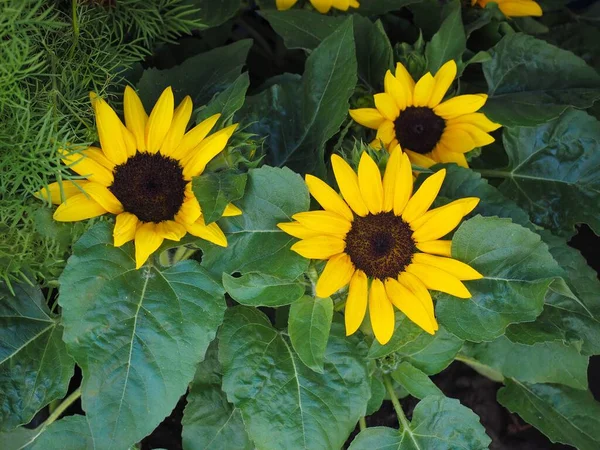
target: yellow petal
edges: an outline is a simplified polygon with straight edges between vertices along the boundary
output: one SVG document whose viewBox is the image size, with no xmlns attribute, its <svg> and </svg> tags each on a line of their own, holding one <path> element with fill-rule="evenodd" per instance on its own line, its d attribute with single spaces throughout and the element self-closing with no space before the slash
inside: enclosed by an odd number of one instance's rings
<svg viewBox="0 0 600 450">
<path fill-rule="evenodd" d="M 332 5 L 332 0 L 310 0 L 311 4 L 313 5 L 316 10 L 323 14 L 326 14 L 330 9 Z"/>
<path fill-rule="evenodd" d="M 377 109 L 373 108 L 361 108 L 357 109 L 349 110 L 349 113 L 353 120 L 363 126 L 373 129 L 377 129 L 385 120 L 385 119 Z"/>
<path fill-rule="evenodd" d="M 330 296 L 349 283 L 355 269 L 348 255 L 344 253 L 341 253 L 330 258 L 318 280 L 316 286 L 316 293 L 317 297 L 325 298 Z"/>
<path fill-rule="evenodd" d="M 473 125 L 486 132 L 490 132 L 495 130 L 501 127 L 501 124 L 495 123 L 490 120 L 482 113 L 472 113 L 470 114 L 466 114 L 446 121 L 447 127 L 451 127 L 455 124 L 462 123 L 467 123 Z"/>
<path fill-rule="evenodd" d="M 108 159 L 115 164 L 122 164 L 127 160 L 128 156 L 127 146 L 123 136 L 122 129 L 124 126 L 119 118 L 112 108 L 103 99 L 96 97 L 93 102 L 96 118 L 96 124 L 100 143 L 102 150 Z"/>
<path fill-rule="evenodd" d="M 471 151 L 477 146 L 472 137 L 466 131 L 459 129 L 456 126 L 451 129 L 445 129 L 440 140 L 440 142 L 444 147 L 453 152 L 464 153 Z"/>
<path fill-rule="evenodd" d="M 404 84 L 400 81 L 388 70 L 386 73 L 384 80 L 384 86 L 385 92 L 393 98 L 399 110 L 400 111 L 405 110 L 408 104 L 408 99 L 412 97 L 411 93 L 409 90 L 409 86 Z"/>
<path fill-rule="evenodd" d="M 131 131 L 135 138 L 137 149 L 141 151 L 146 150 L 145 137 L 145 130 L 148 117 L 143 105 L 136 92 L 130 87 L 126 85 L 124 96 L 124 112 L 126 127 Z"/>
<path fill-rule="evenodd" d="M 410 225 L 413 230 L 417 230 L 423 225 L 430 219 L 440 212 L 446 209 L 451 208 L 458 207 L 458 204 L 463 209 L 462 213 L 464 217 L 471 212 L 479 203 L 480 199 L 476 197 L 468 197 L 460 199 L 451 202 L 443 206 L 430 210 L 417 219 L 410 223 Z"/>
<path fill-rule="evenodd" d="M 542 9 L 539 4 L 533 1 L 516 1 L 512 2 L 500 2 L 498 6 L 502 13 L 509 17 L 517 17 L 530 16 L 537 17 L 542 16 Z"/>
<path fill-rule="evenodd" d="M 163 237 L 157 232 L 155 223 L 142 223 L 137 229 L 135 235 L 135 251 L 136 269 L 139 269 L 147 260 L 149 256 L 157 250 L 163 242 Z"/>
<path fill-rule="evenodd" d="M 404 151 L 407 155 L 412 163 L 419 167 L 428 168 L 436 164 L 436 161 L 429 156 L 420 154 L 412 151 L 408 149 L 404 149 Z"/>
<path fill-rule="evenodd" d="M 393 141 L 396 137 L 394 123 L 386 119 L 382 124 L 377 130 L 376 139 L 382 141 L 386 146 Z"/>
<path fill-rule="evenodd" d="M 188 232 L 193 235 L 199 237 L 219 246 L 223 247 L 227 247 L 227 241 L 226 237 L 223 232 L 218 225 L 214 222 L 206 225 L 202 216 L 197 221 L 192 224 L 187 224 L 185 225 Z"/>
<path fill-rule="evenodd" d="M 332 256 L 344 252 L 345 244 L 344 240 L 338 237 L 330 236 L 319 236 L 302 240 L 292 245 L 291 249 L 305 258 L 314 259 L 327 259 Z"/>
<path fill-rule="evenodd" d="M 454 60 L 450 60 L 443 65 L 437 72 L 434 78 L 435 84 L 433 89 L 427 106 L 434 108 L 441 102 L 455 78 L 457 73 L 457 67 Z"/>
<path fill-rule="evenodd" d="M 343 239 L 351 228 L 351 222 L 335 213 L 327 211 L 308 211 L 293 215 L 292 218 L 304 226 L 321 234 L 334 235 Z"/>
<path fill-rule="evenodd" d="M 75 153 L 67 154 L 62 152 L 63 156 L 62 160 L 64 164 L 81 176 L 86 177 L 89 181 L 93 181 L 108 186 L 112 184 L 114 180 L 113 173 L 90 157 L 83 153 Z"/>
<path fill-rule="evenodd" d="M 345 200 L 355 213 L 361 216 L 367 215 L 369 211 L 362 197 L 358 183 L 358 178 L 356 174 L 347 162 L 343 160 L 340 156 L 333 154 L 331 160 L 335 177 L 341 192 Z"/>
<path fill-rule="evenodd" d="M 413 103 L 413 94 L 415 83 L 412 77 L 401 63 L 397 63 L 396 66 L 395 76 L 398 81 L 404 86 L 405 86 L 407 98 L 406 99 L 406 105 L 410 107 Z"/>
<path fill-rule="evenodd" d="M 119 214 L 123 212 L 123 206 L 121 203 L 107 187 L 99 183 L 91 182 L 85 186 L 85 192 L 94 200 L 99 204 L 107 211 L 113 214 Z"/>
<path fill-rule="evenodd" d="M 345 320 L 346 336 L 351 335 L 358 330 L 364 318 L 367 309 L 368 289 L 368 281 L 364 272 L 360 270 L 356 270 L 351 278 L 349 288 L 347 299 L 344 312 Z"/>
<path fill-rule="evenodd" d="M 407 272 L 402 272 L 398 278 L 398 282 L 412 292 L 428 314 L 434 329 L 437 330 L 438 326 L 434 313 L 433 301 L 429 292 L 421 280 L 412 274 Z"/>
<path fill-rule="evenodd" d="M 134 239 L 137 228 L 140 223 L 138 219 L 133 213 L 123 212 L 117 216 L 113 232 L 114 244 L 115 247 L 119 247 Z"/>
<path fill-rule="evenodd" d="M 396 187 L 400 181 L 399 177 L 400 173 L 402 157 L 402 153 L 400 146 L 396 146 L 391 152 L 385 170 L 383 180 L 383 210 L 387 212 L 393 210 Z"/>
<path fill-rule="evenodd" d="M 175 221 L 170 220 L 161 222 L 156 225 L 156 232 L 164 238 L 169 240 L 178 241 L 185 236 L 186 232 L 186 227 Z"/>
<path fill-rule="evenodd" d="M 235 124 L 218 131 L 202 141 L 195 150 L 193 156 L 185 163 L 183 173 L 184 177 L 189 180 L 194 176 L 200 175 L 204 170 L 207 164 L 218 154 L 225 148 L 229 139 L 238 126 L 238 124 Z"/>
<path fill-rule="evenodd" d="M 276 0 L 276 6 L 278 10 L 286 10 L 292 7 L 297 1 L 298 0 Z"/>
<path fill-rule="evenodd" d="M 197 147 L 213 128 L 221 116 L 221 114 L 216 114 L 201 122 L 185 134 L 177 148 L 169 155 L 174 159 L 181 160 L 188 158 L 193 150 Z"/>
<path fill-rule="evenodd" d="M 405 209 L 408 202 L 412 195 L 413 189 L 413 178 L 411 164 L 407 154 L 402 154 L 400 160 L 400 170 L 396 182 L 396 186 L 394 196 L 393 210 L 395 215 L 401 215 Z"/>
<path fill-rule="evenodd" d="M 186 195 L 185 199 L 182 205 L 176 215 L 175 218 L 176 221 L 182 224 L 191 224 L 197 221 L 201 214 L 201 209 L 199 203 L 193 194 L 191 195 Z"/>
<path fill-rule="evenodd" d="M 364 202 L 371 213 L 376 214 L 383 210 L 383 189 L 380 171 L 374 160 L 369 156 L 367 152 L 362 153 L 358 168 L 358 178 L 359 188 Z"/>
<path fill-rule="evenodd" d="M 99 148 L 92 146 L 81 152 L 81 154 L 94 161 L 104 167 L 112 173 L 115 167 L 115 164 L 107 159 L 103 151 Z"/>
<path fill-rule="evenodd" d="M 331 0 L 332 6 L 337 9 L 344 11 L 346 11 L 350 8 L 349 0 Z"/>
<path fill-rule="evenodd" d="M 46 201 L 49 201 L 53 204 L 58 204 L 75 195 L 83 193 L 85 189 L 85 186 L 90 182 L 84 181 L 73 181 L 63 180 L 65 181 L 52 183 L 34 194 L 35 197 Z"/>
<path fill-rule="evenodd" d="M 466 132 L 470 137 L 473 141 L 475 146 L 479 147 L 491 144 L 496 140 L 490 135 L 476 126 L 469 123 L 459 123 L 461 122 L 447 126 L 445 132 L 459 130 Z"/>
<path fill-rule="evenodd" d="M 433 90 L 435 85 L 435 81 L 431 73 L 427 73 L 421 77 L 421 78 L 416 84 L 414 90 L 413 105 L 418 107 L 421 106 L 427 106 Z"/>
<path fill-rule="evenodd" d="M 386 93 L 380 93 L 374 95 L 374 100 L 376 108 L 378 109 L 382 116 L 388 120 L 392 121 L 396 120 L 399 114 L 399 110 L 397 105 L 393 97 Z"/>
<path fill-rule="evenodd" d="M 424 253 L 415 253 L 413 256 L 413 262 L 430 265 L 438 268 L 452 275 L 460 280 L 476 280 L 484 277 L 479 272 L 464 263 L 454 259 L 431 255 Z"/>
<path fill-rule="evenodd" d="M 387 343 L 391 338 L 394 332 L 395 320 L 394 310 L 392 304 L 388 298 L 382 281 L 378 279 L 372 280 L 369 296 L 369 314 L 374 334 L 378 342 L 383 345 Z"/>
<path fill-rule="evenodd" d="M 453 203 L 441 208 L 426 221 L 417 228 L 413 228 L 412 222 L 411 227 L 414 231 L 412 237 L 416 242 L 436 240 L 444 236 L 454 229 L 460 222 L 464 216 L 466 208 L 463 202 L 454 202 Z M 471 211 L 479 202 L 479 198 L 471 198 L 472 206 L 468 207 Z"/>
<path fill-rule="evenodd" d="M 470 298 L 471 294 L 461 281 L 439 268 L 418 263 L 412 263 L 406 269 L 406 271 L 414 275 L 421 280 L 428 290 L 429 289 L 444 292 L 460 298 Z"/>
<path fill-rule="evenodd" d="M 137 146 L 135 137 L 131 131 L 124 125 L 122 125 L 121 128 L 122 135 L 125 143 L 128 158 L 134 156 L 137 152 Z"/>
<path fill-rule="evenodd" d="M 430 334 L 434 334 L 436 329 L 428 310 L 423 305 L 415 295 L 408 288 L 401 284 L 396 280 L 389 278 L 385 282 L 386 292 L 391 302 L 413 322 Z"/>
<path fill-rule="evenodd" d="M 66 222 L 79 221 L 99 216 L 106 213 L 108 211 L 86 194 L 80 193 L 68 198 L 61 204 L 58 207 L 54 213 L 53 217 L 55 221 Z"/>
<path fill-rule="evenodd" d="M 433 241 L 429 241 L 416 243 L 416 247 L 421 251 L 425 253 L 429 253 L 444 256 L 451 257 L 451 250 L 452 240 L 435 240 Z"/>
<path fill-rule="evenodd" d="M 434 108 L 434 113 L 445 119 L 451 119 L 466 114 L 474 113 L 484 105 L 487 99 L 487 95 L 483 94 L 471 94 L 467 95 L 461 95 L 450 99 L 442 103 Z"/>
<path fill-rule="evenodd" d="M 162 93 L 154 107 L 150 115 L 145 128 L 146 147 L 149 152 L 156 153 L 160 148 L 172 123 L 174 112 L 174 97 L 171 87 L 167 87 Z"/>
<path fill-rule="evenodd" d="M 231 203 L 229 203 L 225 208 L 225 209 L 223 213 L 223 217 L 229 217 L 238 216 L 243 214 L 242 210 L 238 208 L 238 207 Z"/>
<path fill-rule="evenodd" d="M 277 225 L 281 230 L 290 235 L 297 238 L 301 239 L 305 239 L 323 235 L 318 231 L 312 230 L 297 222 L 286 222 L 284 223 L 278 223 Z"/>
<path fill-rule="evenodd" d="M 468 168 L 468 164 L 465 157 L 463 153 L 454 152 L 448 150 L 446 146 L 445 146 L 440 143 L 439 142 L 437 146 L 431 154 L 434 159 L 439 162 L 446 163 L 454 163 L 461 167 Z"/>
<path fill-rule="evenodd" d="M 418 190 L 409 200 L 402 214 L 402 218 L 407 222 L 411 222 L 423 215 L 429 208 L 437 196 L 444 180 L 446 172 L 446 169 L 442 169 L 430 176 L 424 181 Z"/>
<path fill-rule="evenodd" d="M 353 221 L 354 215 L 348 206 L 336 192 L 326 183 L 318 178 L 311 175 L 306 175 L 305 180 L 310 193 L 321 206 L 326 210 L 337 214 L 345 218 L 349 221 Z"/>
<path fill-rule="evenodd" d="M 171 126 L 168 131 L 160 149 L 161 154 L 169 156 L 168 155 L 172 154 L 179 145 L 184 135 L 192 113 L 192 101 L 190 97 L 186 96 L 179 106 L 175 109 L 172 120 Z"/>
</svg>

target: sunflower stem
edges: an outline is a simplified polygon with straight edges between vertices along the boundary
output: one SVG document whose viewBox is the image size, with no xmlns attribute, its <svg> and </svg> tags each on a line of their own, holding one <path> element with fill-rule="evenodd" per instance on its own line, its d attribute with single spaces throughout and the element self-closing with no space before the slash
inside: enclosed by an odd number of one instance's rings
<svg viewBox="0 0 600 450">
<path fill-rule="evenodd" d="M 59 405 L 58 405 L 50 415 L 47 420 L 43 423 L 42 428 L 46 428 L 59 418 L 66 409 L 78 399 L 81 397 L 82 390 L 81 386 L 72 393 Z"/>
<path fill-rule="evenodd" d="M 366 421 L 364 416 L 359 419 L 359 425 L 360 431 L 362 431 L 366 429 L 367 427 Z"/>
<path fill-rule="evenodd" d="M 315 297 L 316 295 L 316 286 L 318 279 L 318 274 L 315 266 L 311 263 L 306 273 L 311 283 L 312 296 Z"/>
<path fill-rule="evenodd" d="M 409 423 L 404 413 L 401 405 L 396 395 L 391 378 L 388 374 L 383 374 L 383 381 L 391 400 L 396 413 L 399 420 L 400 431 L 409 430 Z"/>
</svg>

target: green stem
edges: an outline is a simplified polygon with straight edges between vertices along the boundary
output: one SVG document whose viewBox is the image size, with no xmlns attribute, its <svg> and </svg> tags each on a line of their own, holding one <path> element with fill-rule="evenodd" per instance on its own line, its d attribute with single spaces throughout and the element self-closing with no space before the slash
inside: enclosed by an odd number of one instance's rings
<svg viewBox="0 0 600 450">
<path fill-rule="evenodd" d="M 475 169 L 473 170 L 479 173 L 484 177 L 495 178 L 506 178 L 510 177 L 510 173 L 503 171 L 499 170 L 485 169 Z"/>
<path fill-rule="evenodd" d="M 361 432 L 367 428 L 365 417 L 361 417 L 359 420 L 359 426 Z"/>
<path fill-rule="evenodd" d="M 59 418 L 69 406 L 81 397 L 81 386 L 72 393 L 59 405 L 54 410 L 50 415 L 47 420 L 43 423 L 42 428 L 46 428 Z"/>
<path fill-rule="evenodd" d="M 383 374 L 383 381 L 396 413 L 399 420 L 400 431 L 409 430 L 409 423 L 404 413 L 401 405 L 396 395 L 391 378 L 388 374 Z"/>
<path fill-rule="evenodd" d="M 77 12 L 77 1 L 79 0 L 72 0 L 71 3 L 72 21 L 73 33 L 74 37 L 73 44 L 73 48 L 77 46 L 77 44 L 79 36 L 79 26 Z"/>
<path fill-rule="evenodd" d="M 312 293 L 313 297 L 316 296 L 316 284 L 318 280 L 318 274 L 316 269 L 315 266 L 311 263 L 306 273 L 311 282 L 312 288 Z"/>
</svg>

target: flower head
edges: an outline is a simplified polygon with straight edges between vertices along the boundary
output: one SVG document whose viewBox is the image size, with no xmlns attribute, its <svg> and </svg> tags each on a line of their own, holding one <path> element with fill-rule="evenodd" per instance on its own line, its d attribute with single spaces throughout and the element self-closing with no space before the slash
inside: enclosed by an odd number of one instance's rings
<svg viewBox="0 0 600 450">
<path fill-rule="evenodd" d="M 170 87 L 164 90 L 149 116 L 136 93 L 126 86 L 124 98 L 125 126 L 106 101 L 90 93 L 101 147 L 91 147 L 76 153 L 63 152 L 63 162 L 85 179 L 51 183 L 36 195 L 58 205 L 53 218 L 58 221 L 80 221 L 108 213 L 116 215 L 113 244 L 117 247 L 135 239 L 136 268 L 141 267 L 152 253 L 158 249 L 164 239 L 179 241 L 187 232 L 221 246 L 227 246 L 226 237 L 216 223 L 205 224 L 199 204 L 192 191 L 191 179 L 203 172 L 208 162 L 223 150 L 237 126 L 233 125 L 208 135 L 221 115 L 217 113 L 185 133 L 192 113 L 192 101 L 188 95 L 175 109 L 173 93 Z M 226 209 L 224 215 L 238 215 L 242 212 L 231 203 Z"/>
<path fill-rule="evenodd" d="M 358 8 L 360 6 L 358 0 L 310 0 L 310 2 L 316 10 L 323 14 L 325 14 L 329 12 L 331 8 L 338 9 L 338 10 L 347 11 L 350 7 L 354 8 Z M 298 0 L 276 0 L 276 6 L 278 10 L 286 10 L 291 8 L 296 4 Z"/>
<path fill-rule="evenodd" d="M 466 198 L 429 210 L 437 195 L 445 176 L 444 168 L 427 179 L 413 195 L 413 179 L 409 158 L 397 147 L 392 151 L 382 180 L 378 166 L 366 152 L 362 154 L 357 173 L 339 156 L 333 155 L 331 159 L 335 176 L 343 198 L 322 180 L 310 175 L 305 176 L 310 193 L 325 210 L 298 213 L 293 216 L 294 222 L 277 224 L 284 232 L 301 239 L 291 249 L 306 258 L 328 260 L 316 286 L 316 296 L 327 297 L 349 284 L 345 313 L 346 334 L 353 334 L 362 323 L 368 306 L 371 324 L 376 338 L 382 345 L 388 342 L 394 331 L 394 306 L 428 333 L 434 334 L 438 327 L 429 289 L 441 291 L 462 298 L 469 298 L 471 294 L 461 281 L 482 278 L 479 273 L 466 264 L 451 258 L 451 240 L 440 240 L 458 225 L 464 216 L 473 210 L 479 202 L 479 198 Z"/>
<path fill-rule="evenodd" d="M 536 2 L 532 0 L 471 0 L 471 4 L 474 6 L 476 4 L 483 8 L 489 3 L 497 3 L 498 7 L 503 14 L 508 17 L 512 17 L 533 16 L 537 17 L 542 16 L 542 10 L 540 5 Z"/>
<path fill-rule="evenodd" d="M 454 163 L 464 167 L 468 166 L 464 154 L 478 147 L 492 143 L 495 139 L 487 133 L 496 129 L 501 125 L 491 122 L 483 113 L 476 112 L 486 103 L 487 95 L 481 94 L 457 96 L 441 102 L 457 74 L 456 63 L 452 60 L 444 64 L 433 77 L 431 73 L 426 74 L 416 83 L 402 64 L 397 63 L 395 75 L 388 70 L 384 80 L 385 92 L 374 95 L 375 108 L 365 108 L 350 110 L 350 114 L 354 120 L 363 126 L 377 130 L 376 138 L 390 151 L 399 144 L 414 164 L 428 168 L 437 162 Z"/>
</svg>

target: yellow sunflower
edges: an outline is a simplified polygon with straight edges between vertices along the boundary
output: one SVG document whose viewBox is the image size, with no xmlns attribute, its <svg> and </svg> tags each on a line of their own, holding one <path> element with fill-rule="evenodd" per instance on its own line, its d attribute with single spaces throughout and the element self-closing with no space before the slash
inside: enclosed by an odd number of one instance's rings
<svg viewBox="0 0 600 450">
<path fill-rule="evenodd" d="M 471 0 L 471 4 L 474 6 L 476 4 L 483 8 L 489 3 L 497 3 L 498 7 L 505 16 L 510 17 L 535 16 L 537 17 L 542 16 L 542 9 L 539 4 L 532 0 Z"/>
<path fill-rule="evenodd" d="M 358 8 L 360 6 L 358 0 L 310 0 L 310 2 L 316 10 L 323 14 L 325 14 L 329 12 L 331 8 L 338 9 L 338 10 L 347 11 L 350 7 L 354 8 Z M 298 0 L 276 0 L 276 6 L 278 10 L 288 10 L 296 4 Z"/>
<path fill-rule="evenodd" d="M 414 164 L 427 168 L 438 162 L 449 163 L 453 162 L 464 167 L 469 167 L 464 154 L 478 147 L 492 143 L 494 139 L 488 132 L 495 130 L 501 126 L 492 122 L 482 113 L 476 112 L 486 103 L 487 94 L 461 95 L 442 101 L 457 74 L 457 64 L 452 60 L 445 63 L 433 77 L 431 73 L 426 74 L 416 83 L 403 65 L 398 62 L 394 76 L 389 69 L 385 75 L 384 84 L 385 92 L 374 95 L 375 108 L 365 108 L 350 110 L 351 117 L 360 124 L 366 127 L 377 130 L 375 147 L 379 147 L 379 140 L 389 151 L 399 144 Z"/>
<path fill-rule="evenodd" d="M 451 240 L 440 240 L 458 225 L 464 216 L 473 210 L 480 200 L 473 197 L 456 200 L 444 206 L 428 210 L 436 198 L 445 176 L 444 168 L 429 177 L 413 196 L 413 180 L 409 158 L 397 147 L 392 151 L 382 180 L 378 166 L 366 152 L 362 154 L 357 173 L 339 156 L 333 155 L 331 159 L 334 173 L 343 198 L 322 180 L 310 175 L 306 175 L 306 182 L 311 194 L 325 210 L 303 212 L 293 215 L 294 222 L 277 224 L 281 230 L 301 240 L 292 246 L 292 250 L 307 258 L 328 261 L 316 285 L 316 295 L 322 298 L 327 297 L 349 284 L 348 294 L 345 306 L 346 335 L 352 335 L 362 323 L 368 306 L 370 319 L 376 339 L 382 344 L 387 343 L 395 330 L 394 305 L 425 331 L 433 335 L 438 328 L 432 299 L 428 289 L 437 290 L 462 298 L 470 298 L 471 294 L 460 280 L 477 280 L 483 276 L 466 264 L 451 258 Z"/>
<path fill-rule="evenodd" d="M 35 195 L 58 205 L 53 218 L 58 221 L 80 221 L 108 213 L 116 215 L 113 244 L 117 247 L 135 239 L 136 268 L 141 267 L 152 253 L 158 249 L 164 239 L 179 241 L 187 232 L 221 246 L 228 246 L 225 235 L 216 223 L 205 224 L 199 204 L 192 191 L 191 179 L 203 172 L 208 162 L 224 149 L 237 124 L 208 135 L 221 115 L 217 113 L 185 133 L 192 113 L 192 101 L 188 95 L 174 110 L 174 97 L 171 87 L 164 90 L 148 117 L 141 101 L 133 89 L 126 87 L 124 95 L 125 126 L 106 101 L 91 92 L 90 96 L 95 115 L 100 147 L 91 147 L 76 153 L 63 152 L 63 162 L 85 179 L 55 182 Z M 241 211 L 231 203 L 225 210 L 224 216 L 240 215 Z"/>
</svg>

